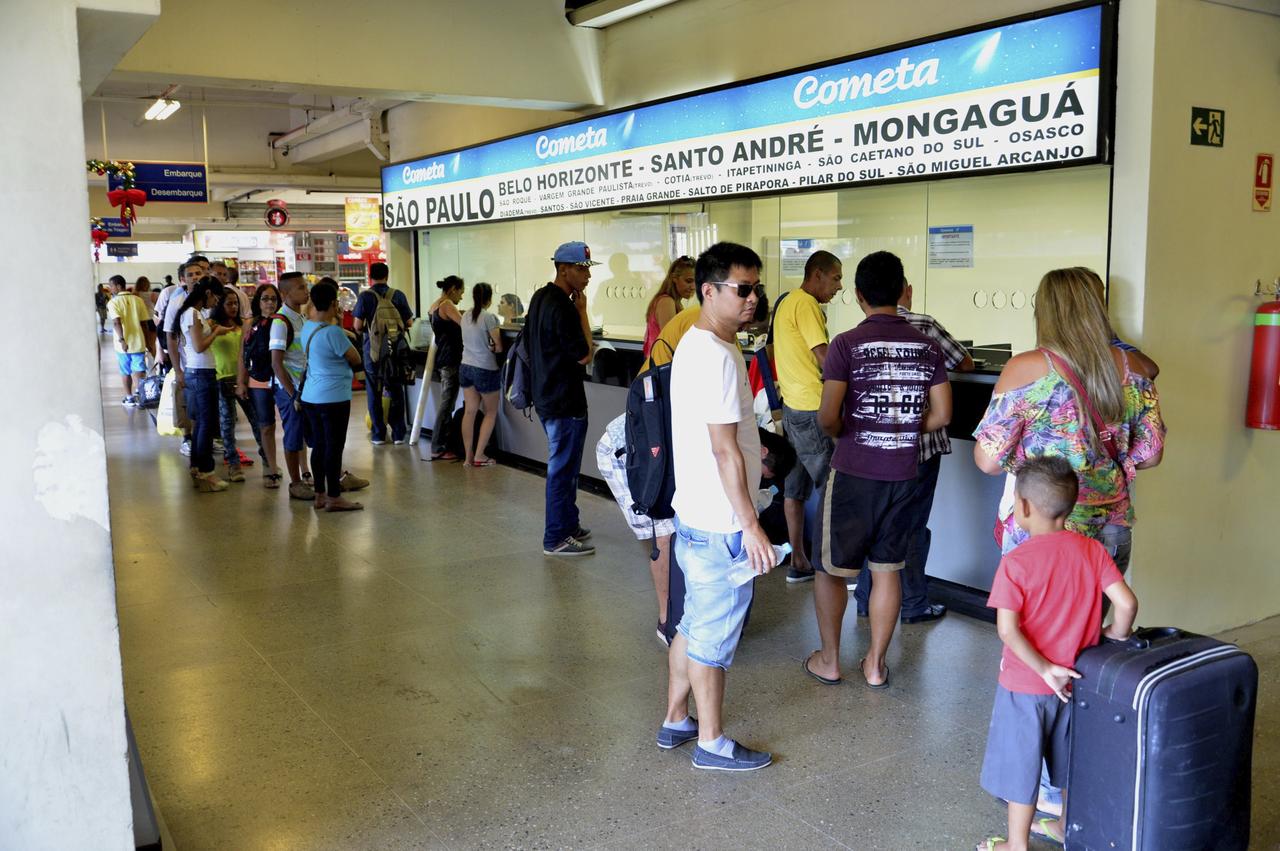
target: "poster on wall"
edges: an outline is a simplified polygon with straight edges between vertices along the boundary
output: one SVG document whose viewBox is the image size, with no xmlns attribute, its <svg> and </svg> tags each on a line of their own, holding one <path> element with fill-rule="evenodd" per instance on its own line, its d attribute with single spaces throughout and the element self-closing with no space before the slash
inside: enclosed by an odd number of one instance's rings
<svg viewBox="0 0 1280 851">
<path fill-rule="evenodd" d="M 382 168 L 381 224 L 387 230 L 464 224 L 697 199 L 821 190 L 827 188 L 1094 162 L 1109 156 L 1103 140 L 1110 126 L 1110 7 L 1093 6 L 995 25 L 941 39 L 609 113 L 539 131 Z"/>
<path fill-rule="evenodd" d="M 927 263 L 929 268 L 974 268 L 974 225 L 929 226 L 927 247 L 928 255 Z"/>
</svg>

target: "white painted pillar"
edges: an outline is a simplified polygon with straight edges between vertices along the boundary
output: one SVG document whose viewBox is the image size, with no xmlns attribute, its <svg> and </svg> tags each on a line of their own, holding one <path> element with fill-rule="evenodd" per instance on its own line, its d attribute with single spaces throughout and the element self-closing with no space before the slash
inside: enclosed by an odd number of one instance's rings
<svg viewBox="0 0 1280 851">
<path fill-rule="evenodd" d="M 0 441 L 5 457 L 0 485 L 0 819 L 0 846 L 18 849 L 133 849 L 120 657 L 110 534 L 97 347 L 93 321 L 77 5 L 73 0 L 0 0 L 0 75 L 5 82 L 5 117 L 0 123 L 0 228 L 7 250 L 21 255 L 26 275 L 2 282 L 9 320 L 0 336 L 0 356 L 7 365 Z M 103 7 L 130 5 L 118 1 L 102 3 L 89 17 L 104 21 Z"/>
</svg>

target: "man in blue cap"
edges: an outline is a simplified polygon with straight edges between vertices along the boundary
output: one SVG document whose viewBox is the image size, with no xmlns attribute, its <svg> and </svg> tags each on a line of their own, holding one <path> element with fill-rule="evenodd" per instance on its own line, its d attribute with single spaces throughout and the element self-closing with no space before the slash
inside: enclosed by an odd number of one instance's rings
<svg viewBox="0 0 1280 851">
<path fill-rule="evenodd" d="M 532 296 L 525 324 L 531 367 L 533 405 L 549 439 L 543 553 L 550 556 L 581 556 L 594 554 L 594 547 L 585 542 L 591 531 L 581 526 L 576 501 L 578 479 L 587 430 L 587 405 L 584 386 L 584 366 L 590 362 L 593 351 L 585 291 L 591 276 L 590 266 L 599 264 L 591 259 L 590 248 L 584 242 L 568 242 L 558 247 L 552 259 L 557 277 Z"/>
</svg>

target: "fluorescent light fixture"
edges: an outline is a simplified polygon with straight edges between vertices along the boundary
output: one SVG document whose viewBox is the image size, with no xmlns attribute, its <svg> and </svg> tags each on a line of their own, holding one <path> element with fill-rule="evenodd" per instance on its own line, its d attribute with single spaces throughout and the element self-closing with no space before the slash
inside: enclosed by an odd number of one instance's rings
<svg viewBox="0 0 1280 851">
<path fill-rule="evenodd" d="M 181 105 L 179 101 L 162 98 L 158 98 L 147 110 L 144 115 L 144 119 L 149 120 L 161 121 L 166 119 L 179 109 Z"/>
<path fill-rule="evenodd" d="M 642 15 L 677 1 L 678 0 L 596 0 L 569 13 L 568 18 L 572 25 L 601 29 L 628 19 Z"/>
</svg>

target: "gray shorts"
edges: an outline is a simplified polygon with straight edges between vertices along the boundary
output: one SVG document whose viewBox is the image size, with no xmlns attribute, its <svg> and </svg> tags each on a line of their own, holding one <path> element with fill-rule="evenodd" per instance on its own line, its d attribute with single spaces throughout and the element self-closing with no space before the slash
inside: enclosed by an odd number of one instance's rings
<svg viewBox="0 0 1280 851">
<path fill-rule="evenodd" d="M 1067 784 L 1070 731 L 1070 705 L 1062 702 L 1054 695 L 1014 693 L 998 685 L 995 697 L 980 782 L 983 789 L 994 796 L 1013 803 L 1034 805 L 1038 799 L 1042 760 L 1047 764 L 1050 782 L 1055 788 L 1063 788 Z"/>
<path fill-rule="evenodd" d="M 797 462 L 786 478 L 784 486 L 784 498 L 806 501 L 813 491 L 816 483 L 822 483 L 826 481 L 834 446 L 831 438 L 825 434 L 818 423 L 816 411 L 799 411 L 783 406 L 783 430 L 788 441 L 797 453 Z"/>
</svg>

